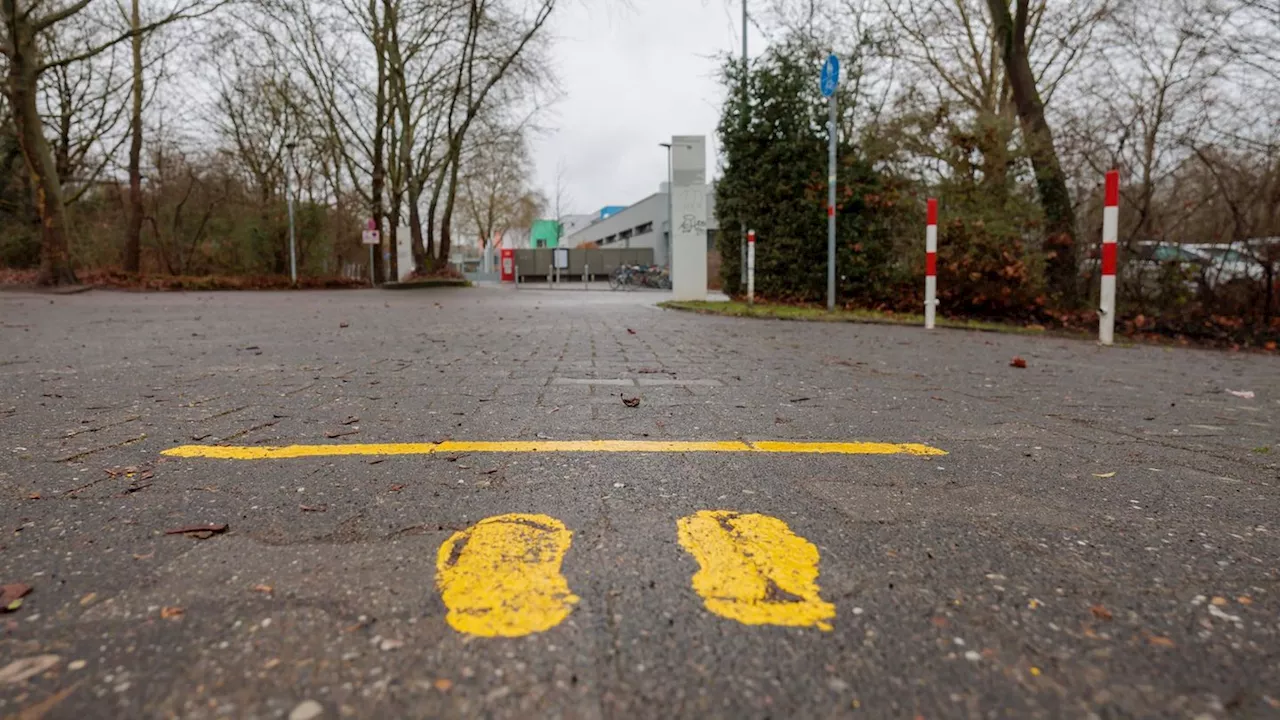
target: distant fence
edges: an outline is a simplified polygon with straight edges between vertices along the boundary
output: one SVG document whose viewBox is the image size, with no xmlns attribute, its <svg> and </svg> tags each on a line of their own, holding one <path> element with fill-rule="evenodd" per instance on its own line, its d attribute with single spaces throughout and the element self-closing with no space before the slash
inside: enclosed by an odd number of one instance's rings
<svg viewBox="0 0 1280 720">
<path fill-rule="evenodd" d="M 621 265 L 652 265 L 654 261 L 654 248 L 606 248 L 602 249 L 569 249 L 569 268 L 561 270 L 562 278 L 581 278 L 586 271 L 595 276 L 606 276 Z M 526 278 L 546 278 L 552 273 L 553 249 L 540 248 L 538 249 L 516 249 L 515 254 L 515 264 L 522 281 Z"/>
<path fill-rule="evenodd" d="M 341 269 L 341 276 L 345 278 L 354 279 L 368 279 L 368 267 L 366 263 L 343 262 Z"/>
</svg>

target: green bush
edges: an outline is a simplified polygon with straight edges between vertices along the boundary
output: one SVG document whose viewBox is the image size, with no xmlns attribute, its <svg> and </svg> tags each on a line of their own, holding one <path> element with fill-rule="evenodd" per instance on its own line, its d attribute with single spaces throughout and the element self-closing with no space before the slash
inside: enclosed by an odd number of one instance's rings
<svg viewBox="0 0 1280 720">
<path fill-rule="evenodd" d="M 764 299 L 810 302 L 824 300 L 827 286 L 827 177 L 828 164 L 827 101 L 820 95 L 816 80 L 823 55 L 797 42 L 786 42 L 772 47 L 746 74 L 741 64 L 728 61 L 723 72 L 731 99 L 725 104 L 718 131 L 726 163 L 716 191 L 722 285 L 730 295 L 742 294 L 740 250 L 744 229 L 757 232 L 756 293 Z M 838 187 L 837 270 L 840 301 L 877 304 L 892 298 L 891 288 L 904 270 L 892 257 L 894 229 L 910 196 L 904 189 L 876 171 L 844 134 L 838 147 Z M 741 100 L 743 82 L 747 84 L 748 101 L 745 108 Z"/>
</svg>

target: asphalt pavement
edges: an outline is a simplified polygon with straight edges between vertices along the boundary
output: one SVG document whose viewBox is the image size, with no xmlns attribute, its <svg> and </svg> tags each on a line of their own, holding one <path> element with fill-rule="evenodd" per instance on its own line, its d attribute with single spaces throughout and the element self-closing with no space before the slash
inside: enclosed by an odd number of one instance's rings
<svg viewBox="0 0 1280 720">
<path fill-rule="evenodd" d="M 394 292 L 368 290 L 250 293 L 0 293 L 0 582 L 7 587 L 0 650 L 0 717 L 242 718 L 387 717 L 748 718 L 1211 718 L 1280 716 L 1280 363 L 1275 356 L 1150 346 L 1102 348 L 1084 340 L 873 325 L 797 323 L 704 316 L 656 308 L 663 294 L 480 288 Z"/>
</svg>

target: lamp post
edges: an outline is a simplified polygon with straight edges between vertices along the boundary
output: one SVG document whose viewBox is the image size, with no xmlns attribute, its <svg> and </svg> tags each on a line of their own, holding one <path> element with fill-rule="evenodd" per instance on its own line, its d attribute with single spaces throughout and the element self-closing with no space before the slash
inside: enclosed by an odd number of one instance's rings
<svg viewBox="0 0 1280 720">
<path fill-rule="evenodd" d="M 294 200 L 291 185 L 291 170 L 294 164 L 294 151 L 297 146 L 297 142 L 288 142 L 285 147 L 288 152 L 288 166 L 285 171 L 285 180 L 288 209 L 291 284 L 297 287 L 297 264 L 294 213 Z"/>
<path fill-rule="evenodd" d="M 667 193 L 667 231 L 664 243 L 665 243 L 666 264 L 670 270 L 671 267 L 671 251 L 674 229 L 672 193 L 673 189 L 672 166 L 672 143 L 659 143 L 660 146 L 666 148 L 668 174 Z"/>
</svg>

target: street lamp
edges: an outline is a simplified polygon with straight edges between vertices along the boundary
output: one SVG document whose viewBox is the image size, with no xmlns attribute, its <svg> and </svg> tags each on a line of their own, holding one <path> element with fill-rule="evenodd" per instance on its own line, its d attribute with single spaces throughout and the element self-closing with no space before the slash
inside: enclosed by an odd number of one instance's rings
<svg viewBox="0 0 1280 720">
<path fill-rule="evenodd" d="M 667 195 L 667 230 L 664 241 L 667 268 L 671 268 L 671 245 L 674 229 L 672 191 L 673 180 L 672 173 L 672 143 L 659 143 L 659 146 L 666 148 L 668 174 Z"/>
<path fill-rule="evenodd" d="M 294 151 L 297 146 L 297 142 L 288 142 L 285 147 L 288 152 L 289 167 L 286 167 L 285 180 L 288 209 L 291 284 L 297 287 L 297 266 L 293 193 L 291 187 L 290 170 L 294 165 Z"/>
</svg>

